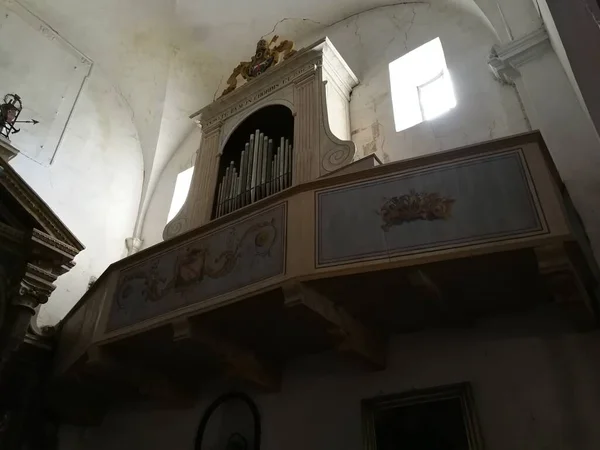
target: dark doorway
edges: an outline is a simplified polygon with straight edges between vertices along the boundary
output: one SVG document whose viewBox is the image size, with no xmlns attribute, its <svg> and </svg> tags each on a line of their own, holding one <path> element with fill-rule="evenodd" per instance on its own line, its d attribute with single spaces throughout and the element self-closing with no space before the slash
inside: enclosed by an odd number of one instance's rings
<svg viewBox="0 0 600 450">
<path fill-rule="evenodd" d="M 367 450 L 478 450 L 482 448 L 467 384 L 458 385 L 405 394 L 380 397 L 363 401 Z"/>
</svg>

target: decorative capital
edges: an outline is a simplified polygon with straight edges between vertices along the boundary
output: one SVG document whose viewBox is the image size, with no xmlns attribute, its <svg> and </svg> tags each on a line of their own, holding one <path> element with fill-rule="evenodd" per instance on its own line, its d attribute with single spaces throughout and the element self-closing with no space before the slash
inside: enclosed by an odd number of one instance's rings
<svg viewBox="0 0 600 450">
<path fill-rule="evenodd" d="M 488 64 L 494 75 L 501 83 L 513 84 L 514 80 L 520 76 L 519 68 L 525 64 L 541 56 L 547 49 L 551 48 L 548 34 L 545 28 L 542 27 L 518 39 L 510 42 L 504 45 L 497 45 L 493 46 L 488 60 Z"/>
<path fill-rule="evenodd" d="M 13 305 L 22 307 L 30 310 L 33 315 L 37 308 L 41 303 L 45 303 L 47 300 L 47 296 L 44 301 L 38 301 L 39 298 L 43 297 L 43 294 L 36 290 L 28 287 L 21 286 L 19 290 L 19 295 L 13 298 L 12 303 Z"/>
<path fill-rule="evenodd" d="M 21 306 L 30 307 L 34 309 L 39 305 L 47 302 L 49 297 L 55 288 L 53 283 L 58 276 L 31 263 L 27 263 L 26 271 L 20 283 L 17 298 L 12 302 Z"/>
<path fill-rule="evenodd" d="M 142 239 L 134 237 L 128 237 L 130 238 L 126 238 L 125 242 L 128 253 L 128 257 L 129 256 L 138 252 L 141 248 L 143 241 Z"/>
</svg>

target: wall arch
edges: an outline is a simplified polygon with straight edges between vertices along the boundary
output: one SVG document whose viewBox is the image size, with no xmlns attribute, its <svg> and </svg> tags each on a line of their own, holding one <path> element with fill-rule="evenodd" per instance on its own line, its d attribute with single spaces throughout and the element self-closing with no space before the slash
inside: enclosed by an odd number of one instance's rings
<svg viewBox="0 0 600 450">
<path fill-rule="evenodd" d="M 226 124 L 224 124 L 222 129 L 219 144 L 219 152 L 220 154 L 231 136 L 240 125 L 251 115 L 259 110 L 270 106 L 279 105 L 287 107 L 291 112 L 294 117 L 296 115 L 292 101 L 284 97 L 276 97 L 280 94 L 275 94 L 274 98 L 266 99 L 257 103 L 244 111 L 243 114 L 238 114 L 228 120 Z M 281 91 L 289 91 L 289 89 L 285 89 Z"/>
<path fill-rule="evenodd" d="M 231 392 L 221 396 L 208 406 L 201 419 L 196 436 L 194 450 L 208 450 L 207 446 L 202 446 L 210 420 L 215 412 L 229 402 L 241 401 L 248 409 L 251 415 L 253 422 L 252 427 L 253 437 L 245 436 L 238 431 L 234 432 L 231 437 L 237 435 L 242 437 L 246 442 L 246 447 L 239 450 L 260 450 L 261 438 L 261 424 L 260 415 L 257 406 L 247 394 L 238 392 Z"/>
</svg>

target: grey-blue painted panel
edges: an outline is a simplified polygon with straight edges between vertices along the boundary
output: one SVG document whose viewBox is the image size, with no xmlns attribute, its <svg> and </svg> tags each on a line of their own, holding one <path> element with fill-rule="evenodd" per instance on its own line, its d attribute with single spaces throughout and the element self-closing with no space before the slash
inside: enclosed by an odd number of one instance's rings
<svg viewBox="0 0 600 450">
<path fill-rule="evenodd" d="M 317 192 L 317 265 L 339 264 L 371 259 L 377 259 L 415 251 L 423 251 L 442 246 L 458 246 L 493 239 L 502 239 L 525 233 L 543 232 L 542 221 L 533 200 L 533 195 L 527 181 L 527 170 L 521 149 L 484 157 L 448 163 L 405 174 Z M 449 216 L 436 220 L 425 217 L 387 225 L 381 210 L 392 197 L 410 196 L 412 191 L 417 194 L 433 194 L 447 200 L 450 212 Z"/>
<path fill-rule="evenodd" d="M 138 323 L 192 304 L 197 303 L 283 273 L 285 269 L 286 204 L 281 205 L 248 218 L 210 235 L 189 241 L 176 248 L 145 261 L 125 271 L 121 275 L 113 301 L 107 327 L 109 331 Z"/>
</svg>

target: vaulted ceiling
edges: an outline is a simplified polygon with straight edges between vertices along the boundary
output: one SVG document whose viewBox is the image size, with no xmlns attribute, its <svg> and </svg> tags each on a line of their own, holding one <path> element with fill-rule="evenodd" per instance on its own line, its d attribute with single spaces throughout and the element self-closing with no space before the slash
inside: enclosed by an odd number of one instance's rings
<svg viewBox="0 0 600 450">
<path fill-rule="evenodd" d="M 297 40 L 364 11 L 400 4 L 430 3 L 426 0 L 391 2 L 384 0 L 315 0 L 293 1 L 255 0 L 251 1 L 231 0 L 51 0 L 18 0 L 94 61 L 93 71 L 98 71 L 110 81 L 131 111 L 131 116 L 137 132 L 144 159 L 144 187 L 142 195 L 141 218 L 158 177 L 171 156 L 193 126 L 186 116 L 215 99 L 231 69 L 237 62 L 250 56 L 259 37 L 273 33 Z M 471 14 L 481 14 L 474 0 L 429 0 L 441 5 L 450 3 L 466 10 Z M 489 0 L 476 0 L 485 3 Z"/>
</svg>

